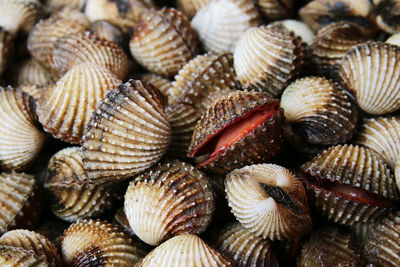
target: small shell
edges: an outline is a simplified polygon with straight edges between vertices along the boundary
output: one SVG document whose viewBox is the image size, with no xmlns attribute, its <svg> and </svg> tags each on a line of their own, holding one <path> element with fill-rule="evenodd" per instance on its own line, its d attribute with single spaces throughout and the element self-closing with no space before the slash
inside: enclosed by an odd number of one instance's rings
<svg viewBox="0 0 400 267">
<path fill-rule="evenodd" d="M 206 5 L 213 0 L 177 0 L 177 4 L 179 9 L 190 19 L 194 17 L 198 10 L 202 8 L 202 7 Z"/>
<path fill-rule="evenodd" d="M 289 18 L 291 15 L 293 7 L 293 0 L 254 0 L 255 4 L 262 14 L 267 20 L 277 20 L 287 18 Z"/>
<path fill-rule="evenodd" d="M 196 266 L 209 267 L 220 266 L 222 267 L 235 266 L 234 262 L 224 256 L 220 253 L 209 246 L 198 236 L 190 234 L 183 234 L 172 238 L 157 247 L 136 265 L 136 267 L 146 267 L 161 266 L 165 267 L 184 266 Z"/>
<path fill-rule="evenodd" d="M 94 266 L 133 266 L 139 260 L 146 255 L 146 252 L 142 249 L 138 243 L 134 243 L 127 234 L 126 234 L 117 226 L 109 223 L 97 220 L 82 220 L 70 226 L 64 233 L 62 240 L 62 250 L 63 258 L 67 266 L 75 267 Z"/>
<path fill-rule="evenodd" d="M 399 15 L 400 9 L 400 4 L 398 0 L 373 0 L 375 6 L 376 18 L 376 22 L 379 27 L 380 28 L 388 33 L 396 33 L 400 31 Z"/>
<path fill-rule="evenodd" d="M 232 172 L 227 175 L 225 181 L 225 191 L 227 195 L 228 202 L 233 214 L 243 226 L 256 235 L 273 240 L 279 239 L 279 240 L 297 237 L 302 235 L 311 230 L 312 224 L 309 211 L 306 192 L 300 180 L 288 170 L 280 166 L 272 164 L 260 164 L 243 167 Z"/>
<path fill-rule="evenodd" d="M 206 176 L 192 166 L 183 162 L 176 160 L 158 165 L 150 171 L 135 178 L 130 184 L 125 195 L 124 210 L 130 225 L 132 229 L 139 238 L 148 244 L 153 245 L 157 245 L 173 236 L 187 233 L 198 234 L 202 233 L 211 221 L 211 217 L 214 210 L 214 198 L 212 188 Z"/>
<path fill-rule="evenodd" d="M 13 39 L 9 32 L 0 27 L 0 75 L 2 75 L 2 74 L 11 60 L 14 50 L 14 46 Z"/>
<path fill-rule="evenodd" d="M 92 64 L 79 64 L 74 66 L 53 86 L 47 87 L 42 93 L 38 102 L 37 111 L 39 119 L 45 130 L 49 132 L 55 137 L 67 142 L 76 143 L 80 143 L 86 126 L 90 119 L 92 113 L 96 108 L 98 103 L 103 99 L 107 92 L 115 88 L 122 82 L 106 69 Z"/>
<path fill-rule="evenodd" d="M 171 130 L 164 111 L 164 106 L 160 97 L 160 92 L 152 85 L 133 80 L 129 80 L 128 82 L 109 92 L 105 98 L 99 104 L 97 110 L 93 112 L 92 117 L 86 129 L 82 144 L 84 169 L 93 183 L 104 183 L 129 178 L 145 170 L 160 160 L 167 150 L 170 142 Z"/>
<path fill-rule="evenodd" d="M 33 97 L 36 100 L 34 101 L 38 101 L 39 98 L 44 88 L 35 84 L 23 84 L 18 87 L 19 89 Z"/>
<path fill-rule="evenodd" d="M 129 43 L 130 51 L 134 58 L 145 68 L 154 73 L 168 77 L 172 77 L 177 74 L 180 69 L 192 58 L 197 54 L 198 49 L 196 34 L 186 17 L 179 11 L 172 8 L 164 8 L 158 11 L 156 10 L 149 10 L 143 13 L 140 20 L 137 28 Z"/>
<path fill-rule="evenodd" d="M 191 25 L 196 31 L 205 49 L 205 50 L 218 53 L 227 52 L 233 52 L 237 41 L 239 38 L 248 28 L 258 26 L 261 22 L 259 14 L 251 0 L 219 0 L 217 1 L 212 1 L 207 5 L 200 9 L 192 20 Z"/>
<path fill-rule="evenodd" d="M 45 140 L 45 134 L 37 128 L 38 124 L 35 112 L 35 105 L 34 100 L 32 97 L 20 90 L 9 87 L 5 88 L 6 89 L 0 87 L 0 164 L 3 169 L 10 170 L 10 169 L 21 170 L 27 167 L 35 159 L 43 145 Z"/>
<path fill-rule="evenodd" d="M 4 245 L 0 245 L 0 265 L 14 267 L 14 266 L 33 267 L 46 267 L 50 266 L 46 263 L 46 259 L 43 257 L 38 257 L 34 252 L 30 250 L 26 250 L 22 248 Z"/>
<path fill-rule="evenodd" d="M 361 109 L 369 114 L 378 115 L 383 115 L 400 109 L 400 78 L 398 74 L 400 71 L 400 47 L 380 42 L 369 42 L 352 48 L 343 59 L 339 69 L 339 73 L 342 84 L 346 86 L 348 90 L 354 94 Z"/>
<path fill-rule="evenodd" d="M 56 78 L 39 63 L 33 59 L 29 59 L 24 61 L 16 67 L 15 74 L 15 84 L 19 85 L 26 84 L 33 84 L 41 86 L 45 86 L 53 83 L 53 80 Z"/>
<path fill-rule="evenodd" d="M 385 42 L 390 44 L 400 46 L 400 33 L 396 33 L 396 34 L 391 35 Z"/>
<path fill-rule="evenodd" d="M 159 75 L 151 73 L 147 73 L 147 74 L 138 75 L 137 79 L 142 81 L 143 82 L 150 83 L 153 85 L 158 89 L 159 89 L 162 94 L 168 97 L 170 93 L 169 92 L 172 86 L 172 82 L 170 80 L 163 77 Z"/>
<path fill-rule="evenodd" d="M 92 23 L 90 27 L 91 31 L 92 32 L 97 35 L 101 38 L 108 40 L 117 44 L 122 47 L 123 47 L 124 43 L 124 35 L 120 28 L 105 20 L 97 20 Z"/>
<path fill-rule="evenodd" d="M 306 77 L 295 81 L 288 87 L 284 91 L 281 98 L 281 107 L 283 108 L 286 121 L 290 123 L 297 133 L 306 138 L 308 142 L 315 144 L 329 145 L 346 142 L 351 138 L 356 129 L 357 121 L 357 112 L 346 93 L 335 83 L 322 77 Z"/>
<path fill-rule="evenodd" d="M 284 89 L 299 72 L 303 62 L 303 51 L 300 38 L 293 36 L 295 34 L 276 24 L 271 26 L 263 26 L 250 28 L 241 36 L 236 46 L 234 53 L 234 65 L 237 77 L 244 88 L 257 90 L 266 92 L 269 96 L 274 97 L 279 96 Z"/>
<path fill-rule="evenodd" d="M 271 25 L 275 25 L 277 24 L 282 26 L 288 30 L 289 32 L 293 32 L 296 36 L 300 37 L 302 41 L 308 45 L 311 45 L 315 36 L 311 29 L 303 22 L 299 20 L 286 19 L 288 20 L 285 20 L 277 21 L 271 24 Z"/>
</svg>

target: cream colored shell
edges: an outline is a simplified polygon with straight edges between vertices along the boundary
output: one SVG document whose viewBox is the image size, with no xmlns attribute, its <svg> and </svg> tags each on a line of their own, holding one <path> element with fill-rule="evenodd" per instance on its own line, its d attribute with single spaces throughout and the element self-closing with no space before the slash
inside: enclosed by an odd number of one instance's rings
<svg viewBox="0 0 400 267">
<path fill-rule="evenodd" d="M 56 77 L 51 73 L 44 68 L 40 63 L 33 59 L 29 59 L 24 61 L 17 67 L 15 75 L 15 83 L 18 85 L 32 84 L 42 86 L 50 85 Z M 32 96 L 37 100 L 37 96 L 31 95 Z"/>
<path fill-rule="evenodd" d="M 199 9 L 206 5 L 213 0 L 177 0 L 177 4 L 179 9 L 190 19 L 193 18 Z"/>
</svg>

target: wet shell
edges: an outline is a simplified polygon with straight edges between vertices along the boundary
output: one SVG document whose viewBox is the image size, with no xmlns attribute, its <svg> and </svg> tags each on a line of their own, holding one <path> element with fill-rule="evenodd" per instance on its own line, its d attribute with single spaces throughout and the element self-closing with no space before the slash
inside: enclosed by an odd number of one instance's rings
<svg viewBox="0 0 400 267">
<path fill-rule="evenodd" d="M 170 88 L 172 87 L 172 83 L 170 80 L 163 77 L 159 75 L 151 73 L 145 73 L 147 74 L 138 75 L 137 79 L 142 81 L 143 82 L 150 83 L 160 90 L 160 91 L 163 95 L 168 96 L 170 93 Z"/>
<path fill-rule="evenodd" d="M 52 62 L 55 69 L 57 69 L 60 74 L 64 74 L 66 72 L 74 65 L 81 63 L 92 63 L 106 68 L 111 72 L 115 74 L 119 79 L 123 80 L 126 76 L 128 72 L 128 59 L 123 49 L 113 42 L 108 41 L 88 32 L 81 33 L 83 32 L 62 37 L 57 40 L 53 52 Z"/>
<path fill-rule="evenodd" d="M 249 28 L 240 38 L 234 52 L 234 67 L 238 78 L 243 87 L 248 89 L 252 89 L 265 92 L 272 97 L 280 95 L 284 89 L 298 73 L 303 62 L 303 51 L 300 38 L 295 37 L 293 33 L 277 25 L 272 26 L 264 26 Z"/>
<path fill-rule="evenodd" d="M 12 37 L 9 32 L 0 27 L 0 75 L 2 74 L 11 60 L 12 58 L 14 47 L 13 41 Z"/>
<path fill-rule="evenodd" d="M 235 260 L 239 267 L 275 267 L 279 266 L 275 257 L 272 253 L 271 242 L 255 235 L 245 228 L 239 223 L 235 223 L 230 225 L 218 234 L 219 236 L 215 244 L 216 248 L 227 255 L 234 260 Z"/>
<path fill-rule="evenodd" d="M 105 98 L 99 104 L 87 126 L 82 144 L 84 169 L 93 183 L 101 183 L 119 180 L 128 178 L 145 170 L 160 160 L 168 148 L 171 136 L 171 130 L 164 111 L 164 106 L 160 97 L 160 92 L 153 86 L 139 81 L 131 80 L 115 89 L 109 92 Z"/>
<path fill-rule="evenodd" d="M 23 249 L 23 248 L 4 245 L 0 245 L 0 264 L 3 266 L 10 266 L 12 267 L 16 266 L 31 267 L 46 267 L 50 266 L 46 263 L 45 257 L 39 257 L 32 251 Z"/>
<path fill-rule="evenodd" d="M 302 41 L 308 45 L 311 45 L 315 36 L 311 29 L 303 22 L 299 20 L 296 20 L 289 19 L 285 20 L 277 21 L 271 24 L 272 25 L 280 25 L 280 27 L 283 27 L 290 32 L 293 32 L 296 36 L 300 37 Z"/>
<path fill-rule="evenodd" d="M 11 169 L 20 170 L 26 168 L 35 159 L 43 145 L 45 140 L 45 134 L 37 128 L 38 124 L 35 112 L 35 107 L 34 100 L 32 97 L 20 90 L 9 87 L 5 88 L 0 88 L 0 160 L 0 164 L 3 169 L 9 170 Z"/>
<path fill-rule="evenodd" d="M 198 10 L 213 0 L 177 0 L 177 4 L 179 9 L 190 19 L 194 17 Z"/>
<path fill-rule="evenodd" d="M 269 20 L 277 20 L 286 18 L 290 17 L 292 12 L 293 6 L 293 0 L 254 0 L 255 4 L 258 8 L 264 17 Z"/>
<path fill-rule="evenodd" d="M 341 82 L 354 94 L 361 109 L 369 114 L 378 115 L 383 115 L 395 111 L 400 108 L 400 78 L 398 74 L 400 70 L 400 47 L 380 42 L 369 42 L 352 48 L 344 58 L 340 66 L 339 71 Z"/>
<path fill-rule="evenodd" d="M 190 234 L 182 234 L 184 235 L 179 235 L 168 240 L 153 250 L 142 260 L 135 267 L 156 266 L 170 267 L 177 266 L 201 266 L 205 267 L 220 266 L 235 266 L 234 262 L 224 256 L 220 253 L 209 246 L 198 236 Z"/>
<path fill-rule="evenodd" d="M 329 148 L 301 166 L 302 179 L 306 186 L 310 200 L 310 203 L 314 203 L 316 211 L 331 220 L 337 223 L 349 225 L 371 221 L 378 217 L 393 206 L 393 201 L 399 199 L 394 179 L 386 163 L 379 157 L 368 149 L 359 146 L 347 145 L 337 145 Z"/>
<path fill-rule="evenodd" d="M 120 28 L 105 20 L 98 20 L 94 22 L 93 22 L 90 27 L 92 32 L 96 34 L 101 38 L 111 41 L 119 45 L 119 46 L 123 47 L 124 43 L 124 35 Z"/>
<path fill-rule="evenodd" d="M 158 11 L 156 10 L 149 10 L 143 13 L 140 20 L 137 28 L 129 43 L 130 51 L 136 61 L 151 72 L 168 77 L 172 77 L 177 74 L 180 69 L 192 58 L 197 54 L 198 49 L 196 33 L 192 28 L 189 21 L 181 12 L 171 8 L 164 8 Z"/>
<path fill-rule="evenodd" d="M 389 33 L 395 33 L 400 31 L 399 15 L 400 9 L 400 4 L 398 0 L 373 0 L 375 6 L 376 18 L 376 22 L 379 27 L 383 30 Z"/>
<path fill-rule="evenodd" d="M 63 258 L 67 266 L 75 267 L 92 266 L 134 266 L 135 263 L 146 255 L 146 252 L 140 247 L 138 243 L 134 243 L 120 228 L 115 225 L 105 222 L 97 220 L 82 220 L 70 226 L 64 233 L 62 240 L 62 250 Z"/>
<path fill-rule="evenodd" d="M 36 85 L 37 84 L 23 84 L 25 85 L 20 85 L 18 88 L 24 92 L 32 96 L 35 100 L 36 101 L 38 101 L 39 98 L 41 93 L 42 93 L 44 87 Z"/>
<path fill-rule="evenodd" d="M 214 210 L 214 198 L 212 188 L 206 176 L 192 166 L 183 162 L 176 160 L 158 165 L 150 171 L 135 178 L 130 184 L 125 195 L 124 210 L 130 225 L 132 229 L 138 237 L 146 243 L 154 246 L 174 236 L 186 233 L 199 234 L 203 232 L 211 221 L 211 217 Z"/>
<path fill-rule="evenodd" d="M 311 230 L 312 224 L 309 211 L 306 192 L 300 180 L 288 170 L 280 166 L 272 164 L 261 164 L 243 167 L 232 172 L 227 175 L 225 181 L 225 191 L 227 195 L 228 202 L 232 212 L 240 223 L 251 232 L 258 236 L 274 240 L 279 239 L 279 240 L 297 237 L 302 235 Z"/>
<path fill-rule="evenodd" d="M 61 259 L 54 245 L 45 237 L 38 233 L 26 230 L 13 230 L 8 232 L 1 236 L 0 241 L 0 246 L 9 246 L 22 248 L 27 251 L 34 252 L 37 256 L 39 258 L 43 257 L 48 266 L 56 267 L 61 265 Z"/>
<path fill-rule="evenodd" d="M 357 112 L 346 93 L 336 84 L 330 80 L 320 77 L 308 77 L 297 80 L 287 87 L 281 97 L 281 107 L 283 108 L 286 121 L 290 123 L 296 133 L 305 138 L 309 143 L 325 145 L 343 143 L 351 138 L 356 129 L 357 121 Z"/>
<path fill-rule="evenodd" d="M 196 31 L 206 51 L 212 51 L 217 53 L 226 52 L 233 52 L 237 41 L 239 38 L 248 28 L 258 26 L 261 22 L 259 14 L 251 0 L 220 0 L 211 2 L 199 10 L 191 22 L 192 26 Z"/>
<path fill-rule="evenodd" d="M 57 78 L 44 68 L 40 63 L 33 59 L 29 59 L 24 61 L 19 65 L 15 71 L 15 84 L 19 85 L 28 84 L 34 84 L 40 86 L 45 86 L 53 83 L 53 79 Z"/>
</svg>

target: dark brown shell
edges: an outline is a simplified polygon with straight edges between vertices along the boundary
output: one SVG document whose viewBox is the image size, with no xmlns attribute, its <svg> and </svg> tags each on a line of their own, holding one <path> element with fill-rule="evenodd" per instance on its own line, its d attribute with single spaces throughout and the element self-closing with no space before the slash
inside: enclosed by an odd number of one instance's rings
<svg viewBox="0 0 400 267">
<path fill-rule="evenodd" d="M 255 4 L 265 18 L 269 20 L 278 20 L 280 19 L 289 18 L 291 15 L 293 7 L 293 0 L 254 0 Z"/>
<path fill-rule="evenodd" d="M 144 74 L 139 74 L 137 77 L 137 79 L 147 83 L 151 83 L 152 84 L 158 89 L 159 89 L 162 94 L 167 97 L 171 94 L 170 91 L 172 84 L 171 80 L 167 79 L 162 76 L 152 73 L 148 73 Z"/>
<path fill-rule="evenodd" d="M 388 33 L 396 33 L 400 31 L 399 15 L 400 9 L 400 5 L 399 1 L 395 0 L 374 0 L 376 16 L 376 23 L 380 28 Z"/>
</svg>

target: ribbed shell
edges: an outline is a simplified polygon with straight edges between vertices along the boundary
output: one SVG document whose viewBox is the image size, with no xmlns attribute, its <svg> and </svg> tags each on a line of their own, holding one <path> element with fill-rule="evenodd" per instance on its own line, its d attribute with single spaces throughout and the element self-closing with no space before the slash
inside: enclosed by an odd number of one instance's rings
<svg viewBox="0 0 400 267">
<path fill-rule="evenodd" d="M 272 250 L 271 242 L 255 235 L 245 228 L 239 223 L 233 223 L 218 233 L 219 236 L 215 243 L 216 248 L 229 256 L 236 262 L 239 267 L 275 267 L 279 266 L 277 261 L 271 250 Z"/>
<path fill-rule="evenodd" d="M 157 247 L 152 251 L 141 261 L 135 267 L 146 267 L 161 266 L 165 267 L 182 266 L 196 266 L 209 267 L 218 266 L 222 267 L 227 266 L 235 266 L 234 262 L 224 256 L 220 253 L 209 246 L 198 236 L 190 234 L 183 234 L 172 238 Z"/>
<path fill-rule="evenodd" d="M 53 17 L 55 17 L 59 19 L 70 19 L 75 20 L 83 24 L 89 25 L 90 24 L 89 20 L 83 12 L 81 12 L 81 9 L 74 8 L 73 6 L 69 5 L 65 5 L 61 8 L 57 8 L 51 12 Z M 88 0 L 48 0 L 46 5 L 49 5 L 49 2 L 62 1 L 80 1 L 85 2 Z"/>
<path fill-rule="evenodd" d="M 309 142 L 315 144 L 330 145 L 346 142 L 351 138 L 356 129 L 357 121 L 357 116 L 356 107 L 353 106 L 347 94 L 335 83 L 322 77 L 307 77 L 297 80 L 287 87 L 283 93 L 281 99 L 281 107 L 283 108 L 285 119 L 297 130 L 300 135 L 305 137 Z"/>
<path fill-rule="evenodd" d="M 212 1 L 207 5 L 200 9 L 192 20 L 191 25 L 196 31 L 205 49 L 205 50 L 218 53 L 225 52 L 233 52 L 237 41 L 239 38 L 248 28 L 258 26 L 261 22 L 259 13 L 251 0 L 219 0 L 217 1 Z"/>
<path fill-rule="evenodd" d="M 54 68 L 57 69 L 60 74 L 64 74 L 74 65 L 81 63 L 90 63 L 99 65 L 104 67 L 116 75 L 119 79 L 123 80 L 126 76 L 128 72 L 128 59 L 123 49 L 113 42 L 101 38 L 94 34 L 88 32 L 78 33 L 65 36 L 58 39 L 54 47 L 52 61 Z"/>
<path fill-rule="evenodd" d="M 354 94 L 361 109 L 366 112 L 373 115 L 383 115 L 400 109 L 400 77 L 398 74 L 400 71 L 400 48 L 399 46 L 378 42 L 369 42 L 352 48 L 344 58 L 340 66 L 339 73 L 342 83 Z"/>
<path fill-rule="evenodd" d="M 190 19 L 194 17 L 198 10 L 213 0 L 178 0 L 176 1 L 179 9 Z"/>
<path fill-rule="evenodd" d="M 377 24 L 380 28 L 388 33 L 395 33 L 400 32 L 399 14 L 400 8 L 399 1 L 395 0 L 374 0 L 375 9 L 376 15 L 376 22 Z"/>
<path fill-rule="evenodd" d="M 311 45 L 315 36 L 311 29 L 306 25 L 303 21 L 290 19 L 286 19 L 286 20 L 277 21 L 273 23 L 270 24 L 273 25 L 279 25 L 283 26 L 287 30 L 294 33 L 296 36 L 300 37 L 302 42 L 306 43 L 307 45 Z"/>
<path fill-rule="evenodd" d="M 369 150 L 360 146 L 346 145 L 337 145 L 329 148 L 301 166 L 301 171 L 306 174 L 315 177 L 320 177 L 341 184 L 346 184 L 366 191 L 392 201 L 399 199 L 395 182 L 389 168 L 383 160 L 375 154 Z M 306 183 L 309 198 L 313 199 L 316 210 L 324 216 L 337 223 L 349 225 L 370 221 L 376 218 L 386 211 L 387 209 L 357 202 L 336 195 L 332 192 L 318 188 L 307 182 Z"/>
<path fill-rule="evenodd" d="M 264 17 L 269 20 L 277 20 L 287 18 L 289 18 L 291 15 L 293 7 L 293 0 L 254 0 L 255 4 L 258 8 Z"/>
<path fill-rule="evenodd" d="M 33 97 L 36 100 L 34 101 L 38 101 L 39 98 L 42 91 L 43 91 L 44 87 L 36 85 L 37 84 L 23 84 L 18 87 L 19 89 Z"/>
<path fill-rule="evenodd" d="M 156 88 L 158 88 L 163 95 L 168 96 L 169 96 L 170 92 L 169 93 L 171 86 L 172 88 L 172 83 L 170 80 L 163 77 L 159 75 L 151 73 L 145 73 L 147 74 L 139 75 L 138 79 L 144 82 L 153 84 Z"/>
<path fill-rule="evenodd" d="M 82 157 L 82 153 L 80 147 L 71 147 L 59 151 L 50 159 L 48 167 L 50 176 L 48 181 L 45 183 L 45 187 L 53 193 L 55 197 L 52 207 L 53 214 L 62 219 L 73 222 L 81 219 L 85 219 L 95 217 L 101 214 L 108 209 L 116 198 L 115 188 L 111 186 L 94 185 L 89 183 L 89 179 L 86 174 L 83 168 Z"/>
<path fill-rule="evenodd" d="M 212 92 L 209 94 L 204 98 L 202 100 L 200 104 L 200 109 L 203 114 L 208 108 L 210 106 L 219 99 L 228 95 L 233 92 L 232 91 L 232 90 L 227 88 L 222 90 Z"/>
<path fill-rule="evenodd" d="M 201 108 L 201 102 L 206 96 L 212 92 L 226 89 L 230 89 L 234 90 L 239 88 L 239 84 L 236 77 L 233 67 L 233 56 L 229 53 L 221 53 L 219 54 L 211 53 L 197 56 L 189 62 L 180 70 L 173 83 L 170 91 L 169 100 L 170 103 L 183 103 L 191 105 L 197 108 Z"/>
<path fill-rule="evenodd" d="M 134 80 L 130 81 L 109 92 L 105 98 L 99 104 L 87 126 L 82 144 L 84 169 L 92 182 L 97 183 L 109 182 L 128 178 L 145 170 L 160 160 L 167 150 L 171 139 L 171 130 L 164 111 L 164 106 L 160 97 L 160 92 L 151 85 Z"/>
<path fill-rule="evenodd" d="M 22 248 L 4 245 L 0 245 L 0 262 L 1 266 L 20 267 L 47 267 L 49 266 L 46 262 L 45 257 L 39 257 L 32 251 L 26 250 Z"/>
<path fill-rule="evenodd" d="M 13 39 L 9 32 L 0 27 L 0 75 L 3 73 L 10 61 L 12 57 L 14 50 L 14 46 Z"/>
<path fill-rule="evenodd" d="M 138 63 L 150 71 L 168 77 L 172 77 L 177 74 L 180 69 L 191 59 L 197 54 L 198 49 L 196 33 L 192 28 L 189 21 L 181 12 L 171 8 L 164 8 L 158 11 L 151 9 L 143 13 L 135 32 L 130 41 L 129 45 L 131 53 Z"/>
<path fill-rule="evenodd" d="M 67 266 L 75 267 L 92 266 L 133 266 L 138 260 L 146 255 L 146 252 L 137 244 L 132 241 L 128 235 L 123 232 L 120 228 L 112 224 L 98 220 L 82 220 L 70 226 L 64 233 L 62 240 L 62 250 L 63 258 Z"/>
<path fill-rule="evenodd" d="M 174 236 L 187 233 L 196 234 L 202 233 L 210 223 L 215 204 L 211 185 L 206 176 L 191 165 L 175 160 L 160 164 L 150 171 L 135 178 L 130 184 L 125 195 L 124 210 L 130 225 L 135 234 L 146 243 L 154 246 Z"/>
<path fill-rule="evenodd" d="M 122 31 L 120 28 L 105 20 L 98 20 L 93 22 L 90 26 L 91 31 L 96 34 L 101 38 L 111 41 L 121 46 L 125 45 L 124 44 L 124 36 Z"/>
<path fill-rule="evenodd" d="M 269 96 L 274 97 L 279 96 L 285 88 L 298 73 L 303 62 L 303 50 L 301 44 L 301 39 L 297 37 L 282 26 L 276 24 L 271 26 L 263 26 L 250 28 L 241 36 L 236 46 L 234 53 L 234 66 L 238 79 L 244 88 L 257 90 L 266 92 Z"/>
<path fill-rule="evenodd" d="M 38 258 L 43 257 L 48 266 L 53 267 L 61 266 L 61 259 L 55 247 L 47 238 L 40 234 L 32 231 L 24 230 L 13 230 L 8 232 L 1 236 L 0 241 L 0 246 L 9 246 L 22 248 L 28 251 L 32 251 L 36 254 Z"/>
<path fill-rule="evenodd" d="M 67 142 L 76 143 L 80 143 L 82 139 L 86 125 L 89 121 L 92 113 L 96 108 L 98 104 L 105 96 L 108 91 L 112 90 L 122 83 L 122 82 L 106 69 L 96 65 L 88 64 L 79 64 L 74 66 L 53 86 L 47 87 L 42 93 L 37 104 L 37 111 L 39 119 L 45 130 L 49 132 L 55 137 Z"/>
<path fill-rule="evenodd" d="M 57 249 L 57 250 L 61 255 L 61 240 L 63 233 L 70 225 L 68 222 L 57 219 L 53 217 L 53 218 L 47 220 L 36 229 L 36 232 L 39 233 L 44 236 L 54 244 Z"/>
<path fill-rule="evenodd" d="M 41 86 L 45 86 L 53 83 L 54 78 L 56 78 L 39 63 L 33 59 L 28 59 L 21 63 L 17 68 L 15 78 L 15 84 L 19 85 L 26 84 L 33 84 Z M 36 99 L 36 98 L 32 95 Z"/>
<path fill-rule="evenodd" d="M 376 221 L 372 221 L 370 222 L 369 222 L 358 224 L 355 225 L 350 228 L 352 235 L 352 236 L 356 242 L 362 246 L 364 246 L 368 237 L 369 233 L 374 227 L 377 223 Z"/>
<path fill-rule="evenodd" d="M 25 168 L 35 159 L 43 145 L 45 140 L 45 134 L 37 128 L 38 124 L 35 112 L 35 104 L 32 97 L 20 90 L 9 87 L 5 88 L 0 88 L 0 164 L 3 169 L 9 170 L 11 169 L 20 170 Z"/>
<path fill-rule="evenodd" d="M 301 180 L 288 170 L 278 165 L 270 164 L 261 164 L 248 166 L 235 170 L 227 175 L 225 181 L 225 191 L 227 195 L 228 202 L 232 212 L 240 223 L 251 232 L 258 236 L 274 240 L 278 239 L 280 240 L 298 237 L 310 231 L 312 224 L 309 211 L 306 192 L 302 184 Z"/>
</svg>

